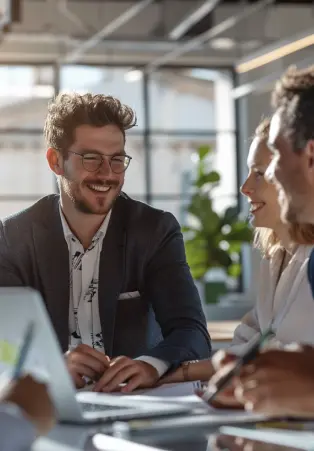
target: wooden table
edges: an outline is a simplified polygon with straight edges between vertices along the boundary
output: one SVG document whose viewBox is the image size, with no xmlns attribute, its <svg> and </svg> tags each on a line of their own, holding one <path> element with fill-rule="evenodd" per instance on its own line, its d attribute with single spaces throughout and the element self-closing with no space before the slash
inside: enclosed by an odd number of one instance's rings
<svg viewBox="0 0 314 451">
<path fill-rule="evenodd" d="M 213 349 L 214 350 L 224 348 L 228 346 L 232 340 L 234 331 L 241 321 L 208 321 L 207 324 L 209 335 L 210 333 Z"/>
</svg>

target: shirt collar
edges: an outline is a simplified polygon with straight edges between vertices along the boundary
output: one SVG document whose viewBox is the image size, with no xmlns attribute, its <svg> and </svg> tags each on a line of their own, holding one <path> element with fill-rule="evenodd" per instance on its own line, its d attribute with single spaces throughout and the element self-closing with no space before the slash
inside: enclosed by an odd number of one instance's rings
<svg viewBox="0 0 314 451">
<path fill-rule="evenodd" d="M 313 249 L 313 245 L 298 245 L 294 254 L 296 259 L 302 262 L 304 262 L 310 255 Z"/>
<path fill-rule="evenodd" d="M 299 262 L 302 263 L 308 259 L 311 253 L 314 248 L 313 245 L 300 245 L 296 244 L 294 248 L 293 254 L 291 256 L 290 261 L 294 260 Z M 279 248 L 275 253 L 272 258 L 273 264 L 280 264 L 280 262 L 282 258 L 283 248 Z"/>
<path fill-rule="evenodd" d="M 61 207 L 61 204 L 59 204 L 59 210 L 62 226 L 65 239 L 67 240 L 73 237 L 76 238 L 75 236 L 71 230 L 65 217 Z M 111 215 L 112 210 L 110 210 L 108 214 L 106 216 L 103 222 L 93 238 L 93 240 L 100 237 L 101 236 L 105 236 L 105 235 L 107 231 Z"/>
</svg>

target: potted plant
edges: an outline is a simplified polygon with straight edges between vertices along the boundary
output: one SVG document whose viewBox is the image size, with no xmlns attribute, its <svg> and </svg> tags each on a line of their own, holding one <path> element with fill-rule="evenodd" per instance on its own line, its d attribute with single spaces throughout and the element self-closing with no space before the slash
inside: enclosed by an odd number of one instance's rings
<svg viewBox="0 0 314 451">
<path fill-rule="evenodd" d="M 222 214 L 215 211 L 213 204 L 213 190 L 219 185 L 220 176 L 217 172 L 212 170 L 210 162 L 211 148 L 207 146 L 203 146 L 198 149 L 198 159 L 194 183 L 195 191 L 187 208 L 188 216 L 188 225 L 184 228 L 186 252 L 192 275 L 196 281 L 202 282 L 205 304 L 216 303 L 219 297 L 227 291 L 225 280 L 208 277 L 211 271 L 219 269 L 225 275 L 225 279 L 229 277 L 237 279 L 241 272 L 240 254 L 242 244 L 252 241 L 252 232 L 247 222 L 240 219 L 237 207 L 227 208 Z"/>
</svg>

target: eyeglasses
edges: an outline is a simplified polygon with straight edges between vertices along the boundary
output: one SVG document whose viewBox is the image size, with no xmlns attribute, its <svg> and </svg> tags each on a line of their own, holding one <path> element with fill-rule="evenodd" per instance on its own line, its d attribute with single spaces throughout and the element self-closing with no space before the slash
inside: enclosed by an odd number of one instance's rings
<svg viewBox="0 0 314 451">
<path fill-rule="evenodd" d="M 83 168 L 90 172 L 96 172 L 102 165 L 105 159 L 108 160 L 111 169 L 113 173 L 119 174 L 125 172 L 129 165 L 132 157 L 125 155 L 112 155 L 114 156 L 103 155 L 95 153 L 91 153 L 81 154 L 77 152 L 71 151 L 67 151 L 81 157 Z"/>
</svg>

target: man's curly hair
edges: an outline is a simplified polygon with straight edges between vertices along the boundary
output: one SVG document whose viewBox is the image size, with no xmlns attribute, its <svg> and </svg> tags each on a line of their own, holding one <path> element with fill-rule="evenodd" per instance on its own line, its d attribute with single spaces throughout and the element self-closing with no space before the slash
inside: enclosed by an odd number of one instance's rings
<svg viewBox="0 0 314 451">
<path fill-rule="evenodd" d="M 295 152 L 304 148 L 308 140 L 314 139 L 314 65 L 304 70 L 298 70 L 293 66 L 286 71 L 276 84 L 272 94 L 272 105 L 275 110 L 281 110 L 283 122 L 289 137 L 291 137 Z"/>
<path fill-rule="evenodd" d="M 74 93 L 68 94 L 60 94 L 49 104 L 48 111 L 44 127 L 44 134 L 46 141 L 48 147 L 54 148 L 62 153 L 66 158 L 68 149 L 74 143 L 74 133 L 76 128 L 81 125 L 89 125 L 99 127 L 111 124 L 116 125 L 121 131 L 125 139 L 125 131 L 135 126 L 137 121 L 135 112 L 128 106 L 123 104 L 117 99 L 111 96 L 106 96 L 101 94 L 93 95 L 89 93 L 82 95 Z"/>
</svg>

